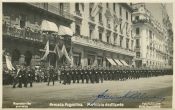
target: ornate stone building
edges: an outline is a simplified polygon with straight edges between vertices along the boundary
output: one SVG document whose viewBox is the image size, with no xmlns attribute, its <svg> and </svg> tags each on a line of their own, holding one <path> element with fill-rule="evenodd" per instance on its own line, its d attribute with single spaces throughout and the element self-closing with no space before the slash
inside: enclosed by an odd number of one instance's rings
<svg viewBox="0 0 175 110">
<path fill-rule="evenodd" d="M 135 63 L 137 67 L 154 67 L 152 68 L 159 67 L 157 68 L 164 67 L 168 67 L 172 66 L 172 63 L 170 63 L 172 59 L 172 33 L 170 35 L 167 27 L 159 22 L 153 17 L 151 13 L 146 7 L 144 3 L 138 3 L 140 4 L 135 4 L 133 5 L 134 11 L 132 16 L 133 18 L 133 35 L 135 39 L 135 48 L 136 56 Z M 165 16 L 163 16 L 161 20 L 165 22 Z M 161 11 L 163 10 L 161 9 L 157 9 Z M 168 15 L 166 13 L 166 19 Z M 172 32 L 172 28 L 171 31 Z"/>
</svg>

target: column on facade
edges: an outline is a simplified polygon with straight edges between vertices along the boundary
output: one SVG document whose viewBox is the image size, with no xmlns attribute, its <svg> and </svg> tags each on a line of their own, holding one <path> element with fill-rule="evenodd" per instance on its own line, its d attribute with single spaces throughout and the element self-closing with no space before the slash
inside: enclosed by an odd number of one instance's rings
<svg viewBox="0 0 175 110">
<path fill-rule="evenodd" d="M 82 48 L 81 55 L 81 63 L 82 67 L 86 66 L 87 59 L 85 54 L 85 50 L 83 49 Z"/>
</svg>

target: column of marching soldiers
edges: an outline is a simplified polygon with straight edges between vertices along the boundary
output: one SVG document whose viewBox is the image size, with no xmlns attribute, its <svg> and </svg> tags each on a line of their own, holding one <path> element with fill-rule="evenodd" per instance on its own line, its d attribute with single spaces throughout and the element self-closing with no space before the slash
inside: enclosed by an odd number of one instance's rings
<svg viewBox="0 0 175 110">
<path fill-rule="evenodd" d="M 34 68 L 34 69 L 29 66 L 28 67 L 22 66 L 17 66 L 15 70 L 11 71 L 9 71 L 5 69 L 3 69 L 3 83 L 6 84 L 12 84 L 14 89 L 18 83 L 18 85 L 19 89 L 20 87 L 21 89 L 23 84 L 25 88 L 29 84 L 31 88 L 34 81 L 35 82 L 47 82 L 47 85 L 49 85 L 51 81 L 54 86 L 55 81 L 57 81 L 62 84 L 67 85 L 65 84 L 78 83 L 93 83 L 91 84 L 98 83 L 103 83 L 104 80 L 115 80 L 124 81 L 128 79 L 137 79 L 145 77 L 151 77 L 167 75 L 172 75 L 173 73 L 172 69 L 159 69 L 133 68 L 114 68 L 94 67 L 83 67 L 85 68 L 77 67 L 71 67 L 63 66 L 59 68 L 55 69 L 53 66 L 49 66 L 46 70 L 46 68 Z"/>
</svg>

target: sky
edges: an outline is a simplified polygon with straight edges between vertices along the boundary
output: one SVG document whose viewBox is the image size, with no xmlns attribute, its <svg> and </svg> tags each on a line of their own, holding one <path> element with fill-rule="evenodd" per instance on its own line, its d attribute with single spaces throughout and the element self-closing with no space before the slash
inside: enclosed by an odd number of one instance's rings
<svg viewBox="0 0 175 110">
<path fill-rule="evenodd" d="M 162 22 L 162 11 L 160 6 L 162 5 L 159 3 L 146 3 L 146 7 L 150 12 L 151 10 L 151 12 L 153 16 L 153 18 L 154 16 L 156 20 L 157 19 L 161 24 Z M 173 22 L 173 4 L 169 3 L 164 4 L 166 5 L 167 12 L 169 16 L 171 23 Z"/>
</svg>

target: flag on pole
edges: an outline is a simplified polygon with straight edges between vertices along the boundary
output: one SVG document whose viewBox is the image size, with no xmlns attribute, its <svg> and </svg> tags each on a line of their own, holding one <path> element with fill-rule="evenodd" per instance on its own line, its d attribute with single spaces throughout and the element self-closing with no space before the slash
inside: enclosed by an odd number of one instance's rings
<svg viewBox="0 0 175 110">
<path fill-rule="evenodd" d="M 72 46 L 69 52 L 69 54 L 71 61 L 71 67 L 74 65 L 73 58 Z"/>
<path fill-rule="evenodd" d="M 12 71 L 12 70 L 16 70 L 15 69 L 12 64 L 10 59 L 9 56 L 5 55 L 7 68 Z"/>
<path fill-rule="evenodd" d="M 63 56 L 64 54 L 66 58 L 70 63 L 71 61 L 71 60 L 69 56 L 68 55 L 67 51 L 65 47 L 65 45 L 63 45 L 62 50 L 61 50 L 63 54 Z"/>
<path fill-rule="evenodd" d="M 59 58 L 60 58 L 64 55 L 63 54 L 59 47 L 58 48 L 58 44 L 56 44 L 54 50 L 54 51 L 58 57 Z"/>
<path fill-rule="evenodd" d="M 49 53 L 49 40 L 48 40 L 44 49 L 46 50 L 44 56 L 40 59 L 42 60 L 46 60 Z"/>
</svg>

